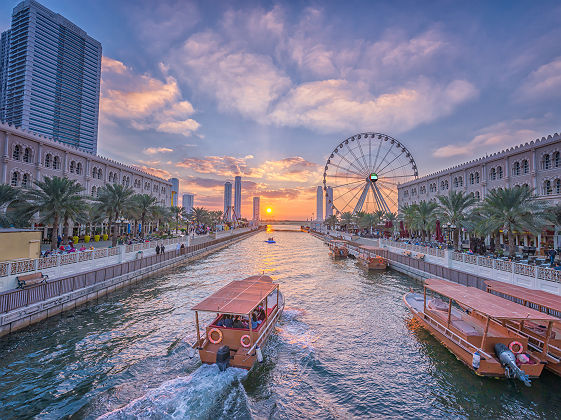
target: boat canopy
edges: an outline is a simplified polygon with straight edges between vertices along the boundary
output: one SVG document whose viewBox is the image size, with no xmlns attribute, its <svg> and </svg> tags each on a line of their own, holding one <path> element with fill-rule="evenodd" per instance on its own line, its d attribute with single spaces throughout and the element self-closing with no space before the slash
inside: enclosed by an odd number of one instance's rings
<svg viewBox="0 0 561 420">
<path fill-rule="evenodd" d="M 425 288 L 456 301 L 458 304 L 495 319 L 512 320 L 560 321 L 559 319 L 549 315 L 502 298 L 479 289 L 437 279 L 427 279 L 425 283 Z"/>
<path fill-rule="evenodd" d="M 551 293 L 539 290 L 534 290 L 519 286 L 497 281 L 488 280 L 484 282 L 487 286 L 488 291 L 492 291 L 511 297 L 518 299 L 524 302 L 529 302 L 561 313 L 561 296 L 555 295 Z"/>
<path fill-rule="evenodd" d="M 272 282 L 271 277 L 263 275 L 259 276 L 254 276 L 241 280 L 232 281 L 198 304 L 191 308 L 193 311 L 210 312 L 237 315 L 248 315 L 270 294 L 278 288 L 278 284 Z"/>
</svg>

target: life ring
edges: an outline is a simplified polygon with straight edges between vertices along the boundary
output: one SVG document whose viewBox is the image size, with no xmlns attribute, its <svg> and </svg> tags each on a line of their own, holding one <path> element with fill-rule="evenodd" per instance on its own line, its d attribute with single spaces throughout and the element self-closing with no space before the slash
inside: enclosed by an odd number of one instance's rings
<svg viewBox="0 0 561 420">
<path fill-rule="evenodd" d="M 211 343 L 216 344 L 220 343 L 221 342 L 223 338 L 223 334 L 220 329 L 215 328 L 213 328 L 209 330 L 208 334 L 208 338 Z M 218 333 L 218 337 L 219 336 L 217 340 L 212 339 L 212 335 L 214 332 Z"/>
<path fill-rule="evenodd" d="M 520 342 L 516 341 L 512 341 L 509 345 L 509 350 L 515 354 L 519 354 L 522 353 L 523 350 L 523 346 Z M 515 351 L 513 347 L 518 346 L 518 350 Z"/>
<path fill-rule="evenodd" d="M 249 348 L 251 344 L 251 340 L 249 336 L 249 335 L 245 334 L 247 335 L 243 335 L 240 340 L 241 345 L 245 348 Z M 247 342 L 245 341 L 247 338 Z"/>
</svg>

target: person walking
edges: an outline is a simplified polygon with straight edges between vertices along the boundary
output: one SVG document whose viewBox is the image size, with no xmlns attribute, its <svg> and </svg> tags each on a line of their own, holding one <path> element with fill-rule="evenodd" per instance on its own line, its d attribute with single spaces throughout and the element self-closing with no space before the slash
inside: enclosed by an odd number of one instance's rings
<svg viewBox="0 0 561 420">
<path fill-rule="evenodd" d="M 548 253 L 550 260 L 550 266 L 552 267 L 554 266 L 555 260 L 556 252 L 554 248 L 551 248 Z"/>
<path fill-rule="evenodd" d="M 158 244 L 155 249 L 156 253 L 156 255 L 159 255 L 160 251 L 160 248 Z"/>
<path fill-rule="evenodd" d="M 162 243 L 161 248 L 161 253 L 163 254 L 165 251 L 165 247 Z"/>
</svg>

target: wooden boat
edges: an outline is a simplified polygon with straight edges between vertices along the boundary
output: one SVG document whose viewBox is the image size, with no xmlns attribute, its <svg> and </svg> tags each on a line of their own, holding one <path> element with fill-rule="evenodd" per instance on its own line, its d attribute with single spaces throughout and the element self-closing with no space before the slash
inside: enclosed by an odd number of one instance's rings
<svg viewBox="0 0 561 420">
<path fill-rule="evenodd" d="M 561 296 L 544 291 L 538 290 L 534 290 L 519 286 L 496 281 L 485 281 L 487 292 L 508 300 L 540 311 L 558 318 L 556 323 L 552 321 L 546 322 L 537 322 L 530 320 L 522 320 L 515 322 L 508 322 L 507 326 L 528 338 L 530 347 L 541 353 L 542 360 L 547 361 L 546 368 L 556 374 L 561 376 L 561 318 Z"/>
<path fill-rule="evenodd" d="M 261 350 L 265 345 L 284 309 L 284 300 L 278 286 L 269 276 L 261 275 L 231 282 L 192 308 L 195 313 L 197 340 L 193 347 L 197 347 L 202 362 L 208 364 L 217 363 L 222 371 L 229 366 L 246 369 L 250 369 L 261 356 Z M 212 322 L 208 325 L 202 335 L 199 323 L 199 312 L 216 314 Z M 231 317 L 238 317 L 246 321 L 245 325 L 229 326 L 224 326 L 224 321 Z M 249 322 L 258 311 L 263 315 L 262 321 L 256 326 Z"/>
<path fill-rule="evenodd" d="M 509 328 L 505 324 L 509 322 L 518 322 L 522 320 L 538 322 L 548 322 L 555 319 L 551 316 L 492 295 L 482 290 L 436 279 L 428 279 L 425 283 L 423 294 L 410 292 L 404 295 L 404 302 L 423 326 L 455 355 L 478 375 L 497 377 L 516 377 L 529 386 L 530 378 L 540 377 L 545 363 L 528 346 L 528 338 Z M 431 292 L 438 296 L 430 297 Z"/>
<path fill-rule="evenodd" d="M 356 258 L 361 267 L 367 270 L 385 270 L 387 267 L 387 262 L 384 258 L 379 255 L 381 253 L 379 248 L 371 246 L 362 246 L 358 248 L 358 253 Z"/>
<path fill-rule="evenodd" d="M 342 240 L 332 240 L 329 244 L 330 251 L 329 255 L 333 258 L 336 259 L 340 259 L 347 258 L 349 254 L 349 252 L 347 246 L 347 242 Z"/>
</svg>

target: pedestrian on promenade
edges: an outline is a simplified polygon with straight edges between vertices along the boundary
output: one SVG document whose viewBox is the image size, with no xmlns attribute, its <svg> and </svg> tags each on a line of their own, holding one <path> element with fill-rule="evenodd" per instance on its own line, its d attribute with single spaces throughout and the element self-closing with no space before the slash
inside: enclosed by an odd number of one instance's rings
<svg viewBox="0 0 561 420">
<path fill-rule="evenodd" d="M 60 235 L 58 235 L 57 238 L 57 247 L 58 249 L 61 245 L 62 239 Z"/>
<path fill-rule="evenodd" d="M 165 247 L 162 243 L 161 248 L 161 253 L 163 254 L 165 251 Z"/>
<path fill-rule="evenodd" d="M 159 255 L 160 251 L 160 248 L 158 244 L 155 249 L 156 253 L 156 255 Z"/>
<path fill-rule="evenodd" d="M 554 248 L 551 248 L 548 253 L 550 260 L 550 266 L 553 267 L 554 265 L 555 260 L 556 252 Z"/>
</svg>

